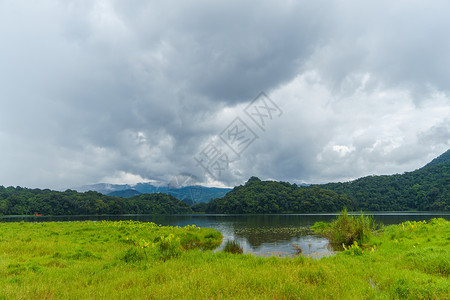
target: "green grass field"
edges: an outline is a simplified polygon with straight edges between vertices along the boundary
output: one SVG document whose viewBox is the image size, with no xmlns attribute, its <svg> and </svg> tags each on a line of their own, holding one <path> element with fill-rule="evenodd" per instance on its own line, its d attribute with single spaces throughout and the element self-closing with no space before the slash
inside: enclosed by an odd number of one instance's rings
<svg viewBox="0 0 450 300">
<path fill-rule="evenodd" d="M 292 258 L 260 257 L 209 251 L 221 242 L 220 233 L 211 229 L 194 227 L 161 227 L 151 223 L 129 222 L 71 222 L 49 223 L 0 223 L 0 299 L 171 299 L 175 298 L 188 299 L 222 298 L 249 299 L 450 299 L 450 222 L 439 218 L 428 222 L 409 222 L 381 229 L 364 246 L 354 244 L 338 255 L 317 260 L 300 256 Z"/>
</svg>

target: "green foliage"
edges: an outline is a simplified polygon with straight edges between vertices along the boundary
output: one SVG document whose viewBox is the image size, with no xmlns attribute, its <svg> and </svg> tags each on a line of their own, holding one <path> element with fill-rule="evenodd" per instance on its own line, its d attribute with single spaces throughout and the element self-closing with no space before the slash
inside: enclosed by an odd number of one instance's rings
<svg viewBox="0 0 450 300">
<path fill-rule="evenodd" d="M 407 210 L 438 211 L 450 211 L 450 206 L 450 150 L 428 164 L 424 167 L 415 171 L 406 173 L 386 176 L 370 176 L 358 179 L 354 181 L 343 183 L 330 183 L 317 186 L 319 187 L 332 190 L 338 193 L 347 195 L 355 204 L 355 208 L 359 210 L 372 211 L 400 211 Z"/>
<path fill-rule="evenodd" d="M 188 205 L 172 196 L 160 193 L 150 194 L 144 194 L 124 199 L 117 197 L 108 196 L 95 192 L 78 193 L 72 190 L 67 190 L 64 192 L 50 191 L 52 190 L 29 189 L 18 187 L 6 187 L 0 186 L 0 215 L 32 215 L 36 214 L 49 215 L 91 215 L 114 214 L 167 214 L 192 213 L 192 209 Z"/>
<path fill-rule="evenodd" d="M 380 211 L 426 210 L 445 211 L 450 210 L 450 150 L 426 166 L 418 170 L 400 175 L 380 176 L 369 176 L 345 183 L 331 183 L 322 185 L 306 186 L 299 187 L 294 184 L 290 184 L 286 182 L 262 181 L 256 177 L 251 177 L 244 186 L 238 186 L 221 198 L 211 200 L 207 205 L 195 206 L 194 211 L 204 211 L 210 213 L 244 214 L 255 213 L 297 213 L 320 212 L 333 212 L 341 210 L 346 207 L 351 210 Z"/>
<path fill-rule="evenodd" d="M 357 241 L 354 241 L 353 244 L 348 247 L 346 247 L 344 243 L 342 246 L 344 250 L 344 252 L 342 253 L 349 255 L 361 255 L 365 252 L 364 251 L 361 247 L 360 248 Z"/>
<path fill-rule="evenodd" d="M 232 241 L 228 240 L 225 244 L 224 249 L 223 247 L 223 252 L 235 254 L 241 254 L 243 253 L 243 249 L 238 242 L 234 240 Z"/>
<path fill-rule="evenodd" d="M 162 236 L 156 246 L 159 251 L 161 260 L 165 261 L 169 259 L 180 255 L 182 251 L 182 249 L 179 237 L 175 237 L 172 233 L 167 236 Z"/>
<path fill-rule="evenodd" d="M 65 222 L 43 223 L 0 223 L 0 299 L 226 299 L 450 299 L 450 287 L 448 279 L 450 244 L 450 222 L 442 219 L 434 219 L 429 222 L 411 222 L 385 227 L 372 237 L 371 244 L 378 245 L 374 251 L 366 251 L 360 244 L 349 246 L 345 252 L 334 256 L 317 260 L 301 256 L 292 258 L 256 257 L 249 255 L 230 255 L 220 252 L 189 250 L 182 246 L 181 254 L 164 261 L 157 256 L 160 238 L 172 236 L 182 239 L 183 234 L 188 239 L 205 241 L 206 237 L 214 237 L 213 230 L 191 226 L 181 227 L 162 227 L 152 223 L 130 222 Z"/>
<path fill-rule="evenodd" d="M 310 227 L 313 231 L 318 232 L 323 232 L 321 231 L 331 229 L 331 223 L 324 222 L 322 221 L 318 221 L 320 222 L 315 222 L 315 224 L 314 225 Z"/>
<path fill-rule="evenodd" d="M 206 211 L 208 207 L 208 203 L 204 202 L 200 203 L 197 203 L 191 206 L 191 209 L 195 212 L 204 212 Z"/>
<path fill-rule="evenodd" d="M 221 198 L 211 200 L 205 210 L 209 213 L 247 214 L 252 213 L 295 213 L 318 212 L 333 212 L 338 211 L 346 207 L 352 208 L 353 205 L 346 195 L 340 195 L 335 192 L 316 187 L 301 187 L 286 182 L 262 181 L 255 177 L 251 177 L 244 186 L 238 186 Z"/>
<path fill-rule="evenodd" d="M 312 228 L 315 232 L 328 238 L 332 246 L 336 249 L 345 248 L 345 246 L 356 246 L 360 243 L 368 242 L 372 236 L 372 232 L 376 229 L 376 225 L 372 216 L 366 216 L 362 213 L 358 216 L 354 216 L 348 215 L 347 211 L 345 208 L 338 217 L 332 222 L 328 224 L 321 222 L 316 223 Z"/>
<path fill-rule="evenodd" d="M 128 249 L 121 255 L 120 259 L 128 263 L 137 263 L 153 261 L 157 260 L 166 261 L 172 258 L 179 256 L 185 250 L 182 246 L 180 242 L 180 237 L 171 233 L 166 236 L 159 236 L 153 243 L 142 239 L 135 243 L 135 246 Z"/>
</svg>

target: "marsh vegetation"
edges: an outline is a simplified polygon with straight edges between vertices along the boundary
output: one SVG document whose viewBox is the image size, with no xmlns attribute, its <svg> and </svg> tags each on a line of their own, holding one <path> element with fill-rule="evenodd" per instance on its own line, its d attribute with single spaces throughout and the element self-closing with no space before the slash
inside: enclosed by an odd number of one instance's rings
<svg viewBox="0 0 450 300">
<path fill-rule="evenodd" d="M 428 222 L 408 222 L 382 228 L 362 244 L 355 242 L 337 255 L 316 260 L 302 256 L 281 258 L 231 254 L 220 251 L 209 251 L 222 241 L 220 233 L 212 229 L 193 227 L 171 227 L 139 222 L 62 222 L 40 223 L 0 223 L 0 298 L 12 299 L 23 298 L 71 299 L 102 298 L 114 299 L 125 298 L 286 298 L 349 298 L 394 299 L 398 298 L 425 299 L 445 299 L 450 297 L 449 275 L 450 271 L 450 222 L 443 219 L 434 219 Z"/>
</svg>

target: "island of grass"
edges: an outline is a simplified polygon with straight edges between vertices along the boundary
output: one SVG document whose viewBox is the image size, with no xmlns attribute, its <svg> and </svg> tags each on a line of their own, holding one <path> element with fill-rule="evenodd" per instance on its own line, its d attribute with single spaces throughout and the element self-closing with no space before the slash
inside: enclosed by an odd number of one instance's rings
<svg viewBox="0 0 450 300">
<path fill-rule="evenodd" d="M 0 223 L 0 299 L 127 299 L 164 298 L 203 299 L 207 298 L 268 299 L 397 299 L 401 298 L 422 299 L 450 299 L 449 275 L 450 271 L 450 222 L 442 219 L 434 219 L 429 222 L 406 222 L 398 225 L 381 228 L 358 243 L 358 237 L 353 237 L 349 246 L 344 245 L 346 250 L 334 256 L 316 260 L 302 256 L 283 258 L 272 257 L 266 258 L 208 250 L 220 244 L 222 237 L 216 230 L 192 226 L 182 227 L 163 227 L 152 223 L 128 222 Z M 339 227 L 337 221 L 332 225 L 319 225 L 324 234 L 332 234 L 331 229 Z"/>
</svg>

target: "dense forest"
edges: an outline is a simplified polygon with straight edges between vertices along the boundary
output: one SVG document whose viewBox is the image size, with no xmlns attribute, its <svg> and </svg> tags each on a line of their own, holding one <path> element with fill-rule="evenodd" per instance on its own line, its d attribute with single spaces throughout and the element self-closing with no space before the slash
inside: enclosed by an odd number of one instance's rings
<svg viewBox="0 0 450 300">
<path fill-rule="evenodd" d="M 353 209 L 354 205 L 349 198 L 345 195 L 317 187 L 301 187 L 286 182 L 262 181 L 256 177 L 251 177 L 244 186 L 238 186 L 221 198 L 211 200 L 208 205 L 202 206 L 194 206 L 194 210 L 201 210 L 202 207 L 208 213 L 295 213 L 320 212 L 333 212 L 338 211 L 344 208 Z"/>
<path fill-rule="evenodd" d="M 300 186 L 284 182 L 262 181 L 253 176 L 244 186 L 236 187 L 224 197 L 213 200 L 209 203 L 196 205 L 192 207 L 194 211 L 204 211 L 212 213 L 290 213 L 329 212 L 338 211 L 345 207 L 349 210 L 380 211 L 400 211 L 413 210 L 436 211 L 450 211 L 450 150 L 449 150 L 422 168 L 415 171 L 402 174 L 379 176 L 370 176 L 346 183 L 331 183 L 322 185 Z"/>
<path fill-rule="evenodd" d="M 107 196 L 96 192 L 89 192 L 81 193 L 71 190 L 67 190 L 63 192 L 52 191 L 47 189 L 43 190 L 39 189 L 30 189 L 18 187 L 6 187 L 0 186 L 0 215 L 32 215 L 36 214 L 51 215 L 83 215 L 106 214 L 165 214 L 192 213 L 192 209 L 188 205 L 172 196 L 163 193 L 145 194 L 129 198 L 123 198 Z"/>
<path fill-rule="evenodd" d="M 411 172 L 387 176 L 370 176 L 358 179 L 354 181 L 343 183 L 330 183 L 317 186 L 334 191 L 340 194 L 346 194 L 356 205 L 356 209 L 377 211 L 398 210 L 398 211 L 407 210 L 446 211 L 450 211 L 450 150 L 449 150 L 422 168 Z"/>
<path fill-rule="evenodd" d="M 263 181 L 255 177 L 250 178 L 245 185 L 236 187 L 221 198 L 213 199 L 208 203 L 201 203 L 191 206 L 171 195 L 163 193 L 144 194 L 125 198 L 104 195 L 93 191 L 81 193 L 71 190 L 60 192 L 48 190 L 7 187 L 0 186 L 0 215 L 32 215 L 36 214 L 51 215 L 133 214 L 170 214 L 200 212 L 217 213 L 288 213 L 333 212 L 346 208 L 350 210 L 381 211 L 403 210 L 450 211 L 450 150 L 414 172 L 385 176 L 370 176 L 344 183 L 330 183 L 322 185 L 299 186 L 285 182 Z"/>
</svg>

